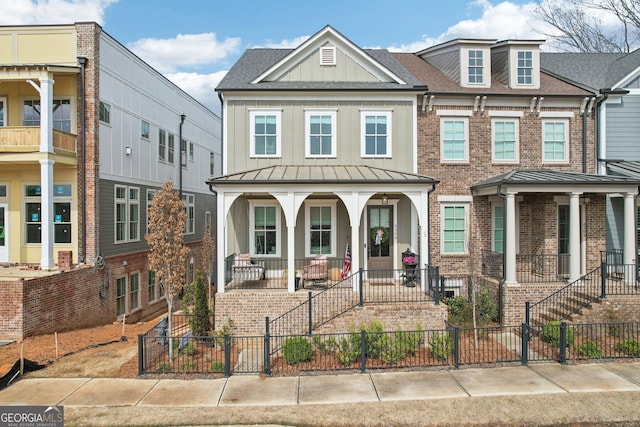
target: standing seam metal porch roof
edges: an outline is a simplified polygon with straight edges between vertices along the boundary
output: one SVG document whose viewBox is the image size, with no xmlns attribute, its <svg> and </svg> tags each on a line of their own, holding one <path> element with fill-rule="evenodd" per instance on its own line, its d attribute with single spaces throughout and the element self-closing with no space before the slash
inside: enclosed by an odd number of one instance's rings
<svg viewBox="0 0 640 427">
<path fill-rule="evenodd" d="M 311 184 L 376 184 L 435 184 L 440 181 L 427 176 L 385 169 L 363 165 L 332 165 L 314 166 L 292 165 L 276 165 L 212 178 L 207 181 L 208 185 L 243 184 Z"/>
<path fill-rule="evenodd" d="M 550 170 L 529 170 L 517 169 L 506 173 L 472 184 L 471 188 L 476 189 L 507 184 L 585 184 L 594 185 L 623 184 L 640 185 L 640 179 L 635 179 L 627 177 L 569 172 Z"/>
</svg>

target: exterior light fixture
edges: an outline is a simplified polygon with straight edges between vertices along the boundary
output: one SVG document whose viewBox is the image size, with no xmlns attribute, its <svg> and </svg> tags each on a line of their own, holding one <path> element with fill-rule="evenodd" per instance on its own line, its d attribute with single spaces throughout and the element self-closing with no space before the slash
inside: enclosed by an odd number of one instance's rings
<svg viewBox="0 0 640 427">
<path fill-rule="evenodd" d="M 387 193 L 384 193 L 382 197 L 382 205 L 387 205 L 388 203 L 388 197 Z"/>
</svg>

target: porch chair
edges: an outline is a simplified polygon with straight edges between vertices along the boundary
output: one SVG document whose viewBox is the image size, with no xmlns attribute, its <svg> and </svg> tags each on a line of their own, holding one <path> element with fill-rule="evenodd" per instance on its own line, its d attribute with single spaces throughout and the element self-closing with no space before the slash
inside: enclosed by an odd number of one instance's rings
<svg viewBox="0 0 640 427">
<path fill-rule="evenodd" d="M 265 276 L 265 269 L 263 261 L 251 260 L 250 255 L 248 254 L 239 254 L 235 255 L 232 267 L 232 277 L 234 282 L 239 283 L 247 281 L 251 281 L 264 280 Z"/>
<path fill-rule="evenodd" d="M 309 265 L 303 266 L 301 278 L 302 282 L 301 286 L 304 286 L 304 282 L 308 280 L 313 281 L 328 281 L 328 260 L 326 255 L 316 255 L 311 261 Z"/>
</svg>

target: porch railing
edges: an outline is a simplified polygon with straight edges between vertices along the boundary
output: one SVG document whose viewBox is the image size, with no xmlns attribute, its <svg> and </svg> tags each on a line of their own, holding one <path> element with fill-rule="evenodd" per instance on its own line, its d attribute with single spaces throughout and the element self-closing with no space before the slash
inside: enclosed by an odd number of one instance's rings
<svg viewBox="0 0 640 427">
<path fill-rule="evenodd" d="M 40 139 L 41 131 L 39 127 L 22 126 L 20 127 L 0 127 L 0 151 L 9 152 L 38 152 L 40 148 Z M 53 144 L 54 150 L 60 154 L 75 155 L 76 151 L 76 135 L 56 129 L 53 129 Z"/>
<path fill-rule="evenodd" d="M 561 281 L 565 280 L 568 274 L 569 259 L 569 255 L 561 254 L 516 254 L 516 280 L 521 283 L 544 283 Z M 484 276 L 495 278 L 499 280 L 503 279 L 503 254 L 496 252 L 487 250 L 483 250 L 482 255 L 482 272 Z"/>
</svg>

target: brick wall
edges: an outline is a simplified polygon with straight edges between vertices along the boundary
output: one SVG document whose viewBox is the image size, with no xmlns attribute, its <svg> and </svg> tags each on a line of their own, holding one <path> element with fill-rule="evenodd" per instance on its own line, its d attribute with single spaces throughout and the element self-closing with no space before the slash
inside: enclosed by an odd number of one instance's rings
<svg viewBox="0 0 640 427">
<path fill-rule="evenodd" d="M 535 284 L 524 284 L 517 286 L 508 287 L 503 285 L 502 294 L 502 323 L 505 325 L 519 325 L 523 323 L 526 317 L 525 304 L 527 302 L 534 304 L 551 294 L 564 287 L 566 283 L 539 283 Z"/>
<path fill-rule="evenodd" d="M 640 322 L 640 312 L 638 308 L 640 305 L 640 295 L 624 295 L 622 296 L 609 296 L 605 299 L 600 301 L 600 303 L 592 304 L 590 310 L 585 310 L 584 315 L 575 320 L 578 323 L 603 322 Z"/>
</svg>

